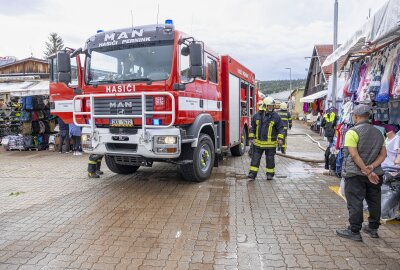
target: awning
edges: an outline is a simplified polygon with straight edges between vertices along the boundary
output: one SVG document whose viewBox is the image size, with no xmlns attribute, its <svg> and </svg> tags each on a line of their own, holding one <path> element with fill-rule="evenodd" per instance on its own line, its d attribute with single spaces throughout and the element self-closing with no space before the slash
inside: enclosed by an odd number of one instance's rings
<svg viewBox="0 0 400 270">
<path fill-rule="evenodd" d="M 311 103 L 318 99 L 322 98 L 326 96 L 327 96 L 328 90 L 325 90 L 318 92 L 308 96 L 301 98 L 300 101 L 302 103 Z"/>
<path fill-rule="evenodd" d="M 43 80 L 39 81 L 28 81 L 24 82 L 8 83 L 0 83 L 0 95 L 3 94 L 10 94 L 11 96 L 15 96 L 22 97 L 20 96 L 41 95 L 49 95 L 49 81 L 47 80 Z"/>
<path fill-rule="evenodd" d="M 388 0 L 373 16 L 343 44 L 324 60 L 323 66 L 328 66 L 332 64 L 341 57 L 350 55 L 356 53 L 361 53 L 365 51 L 366 45 L 371 46 L 371 45 L 376 46 L 382 45 L 399 37 L 400 31 L 400 0 Z"/>
</svg>

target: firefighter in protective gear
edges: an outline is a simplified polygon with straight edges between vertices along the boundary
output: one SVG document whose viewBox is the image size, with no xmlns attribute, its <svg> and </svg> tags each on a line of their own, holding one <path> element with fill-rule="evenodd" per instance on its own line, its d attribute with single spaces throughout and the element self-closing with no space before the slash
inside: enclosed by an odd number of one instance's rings
<svg viewBox="0 0 400 270">
<path fill-rule="evenodd" d="M 292 120 L 290 112 L 289 113 L 287 103 L 284 102 L 280 104 L 280 110 L 277 112 L 279 116 L 280 116 L 284 126 L 284 142 L 280 149 L 283 154 L 287 153 L 286 152 L 287 146 L 287 137 L 288 129 L 291 129 L 292 127 Z"/>
<path fill-rule="evenodd" d="M 88 169 L 88 177 L 91 178 L 100 178 L 100 174 L 101 176 L 103 173 L 101 170 L 101 163 L 104 155 L 92 154 L 89 156 Z"/>
<path fill-rule="evenodd" d="M 248 177 L 253 180 L 256 178 L 258 172 L 261 159 L 264 152 L 266 153 L 266 167 L 265 171 L 267 176 L 267 180 L 272 180 L 275 174 L 275 160 L 276 148 L 278 144 L 283 144 L 284 134 L 284 127 L 281 119 L 278 114 L 274 110 L 274 100 L 271 96 L 264 99 L 264 109 L 257 112 L 252 118 L 252 123 L 248 139 L 253 140 L 253 151 L 250 169 Z"/>
</svg>

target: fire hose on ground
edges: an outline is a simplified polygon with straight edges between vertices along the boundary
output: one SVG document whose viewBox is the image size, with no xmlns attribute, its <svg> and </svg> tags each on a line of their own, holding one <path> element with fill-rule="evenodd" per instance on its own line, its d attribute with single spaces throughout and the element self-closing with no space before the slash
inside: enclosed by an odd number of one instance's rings
<svg viewBox="0 0 400 270">
<path fill-rule="evenodd" d="M 296 160 L 304 162 L 313 163 L 325 163 L 325 160 L 308 159 L 306 158 L 297 157 L 290 155 L 279 153 L 277 151 L 277 155 L 280 156 L 287 158 Z M 326 150 L 327 149 L 322 146 L 321 146 L 320 142 L 317 141 L 308 134 L 302 133 L 297 133 L 293 134 L 289 134 L 292 136 L 305 136 L 309 138 L 312 142 L 318 144 L 318 148 L 321 150 L 325 152 Z"/>
</svg>

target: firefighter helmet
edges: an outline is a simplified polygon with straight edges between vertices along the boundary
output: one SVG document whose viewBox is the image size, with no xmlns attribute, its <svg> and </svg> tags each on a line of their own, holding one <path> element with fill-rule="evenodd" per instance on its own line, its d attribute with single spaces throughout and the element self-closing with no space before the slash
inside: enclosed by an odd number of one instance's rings
<svg viewBox="0 0 400 270">
<path fill-rule="evenodd" d="M 258 109 L 261 110 L 265 110 L 265 106 L 264 105 L 263 100 L 259 100 L 261 101 L 258 101 Z"/>
<path fill-rule="evenodd" d="M 275 103 L 274 99 L 271 97 L 266 97 L 263 101 L 265 106 L 274 105 Z"/>
<path fill-rule="evenodd" d="M 283 102 L 280 104 L 280 109 L 283 110 L 287 110 L 288 106 L 287 107 L 287 103 Z"/>
</svg>

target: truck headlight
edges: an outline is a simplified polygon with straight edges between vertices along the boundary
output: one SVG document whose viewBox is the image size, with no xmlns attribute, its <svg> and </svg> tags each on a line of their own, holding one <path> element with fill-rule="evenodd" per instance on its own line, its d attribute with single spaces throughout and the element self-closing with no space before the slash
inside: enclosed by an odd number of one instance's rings
<svg viewBox="0 0 400 270">
<path fill-rule="evenodd" d="M 91 142 L 91 138 L 90 134 L 82 134 L 81 139 L 81 143 L 83 151 L 84 150 L 92 150 L 93 148 Z"/>
<path fill-rule="evenodd" d="M 158 137 L 157 138 L 157 144 L 163 145 L 164 144 L 176 144 L 177 142 L 177 137 L 175 136 L 160 136 Z"/>
</svg>

